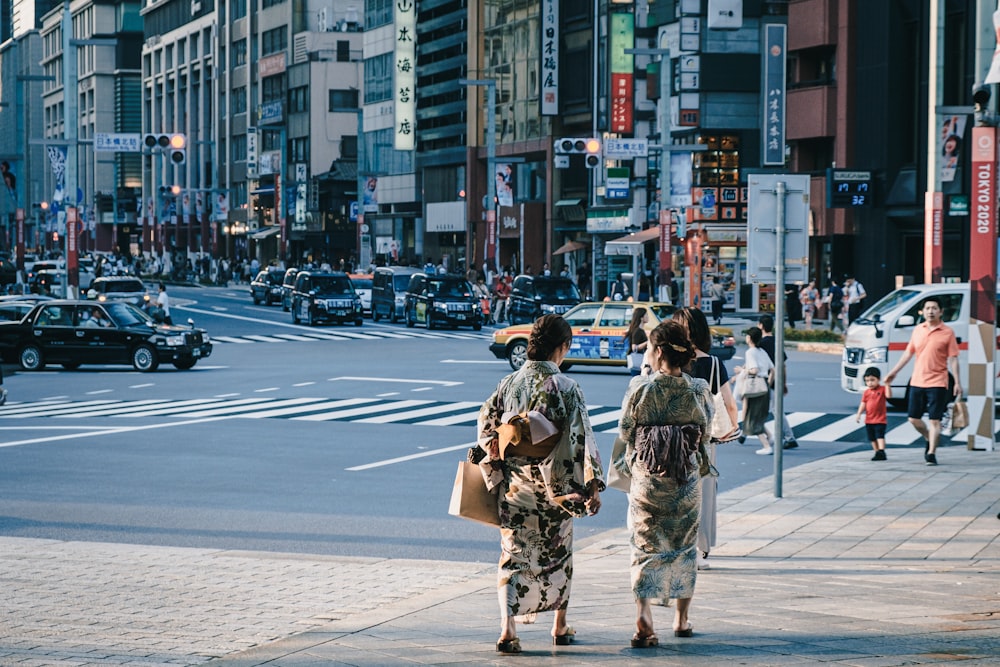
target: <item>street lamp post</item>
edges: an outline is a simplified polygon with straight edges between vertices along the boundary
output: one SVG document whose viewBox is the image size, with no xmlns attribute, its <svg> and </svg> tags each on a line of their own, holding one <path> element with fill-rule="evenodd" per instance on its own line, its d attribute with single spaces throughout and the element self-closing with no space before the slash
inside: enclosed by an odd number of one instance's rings
<svg viewBox="0 0 1000 667">
<path fill-rule="evenodd" d="M 459 85 L 470 86 L 483 86 L 487 88 L 487 177 L 486 181 L 488 206 L 486 210 L 487 243 L 485 260 L 493 260 L 494 270 L 499 271 L 500 264 L 499 253 L 499 242 L 498 219 L 496 208 L 495 171 L 496 151 L 496 81 L 491 79 L 464 79 L 459 79 Z M 471 256 L 476 256 L 472 251 Z"/>
</svg>

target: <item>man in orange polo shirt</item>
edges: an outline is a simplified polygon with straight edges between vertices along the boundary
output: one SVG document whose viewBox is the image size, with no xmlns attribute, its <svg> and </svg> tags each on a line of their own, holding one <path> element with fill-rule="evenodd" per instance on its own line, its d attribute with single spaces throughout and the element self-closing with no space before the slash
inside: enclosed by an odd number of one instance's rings
<svg viewBox="0 0 1000 667">
<path fill-rule="evenodd" d="M 953 395 L 957 397 L 963 394 L 959 376 L 958 347 L 954 331 L 941 321 L 942 310 L 938 301 L 932 297 L 924 301 L 921 312 L 925 321 L 916 326 L 906 350 L 894 368 L 887 374 L 885 384 L 890 385 L 897 374 L 909 361 L 911 357 L 917 357 L 910 382 L 908 413 L 909 421 L 926 440 L 925 461 L 926 465 L 937 465 L 935 452 L 940 439 L 942 417 L 950 398 L 948 389 L 949 381 L 949 369 L 954 379 Z M 924 412 L 928 415 L 929 425 L 922 420 Z"/>
</svg>

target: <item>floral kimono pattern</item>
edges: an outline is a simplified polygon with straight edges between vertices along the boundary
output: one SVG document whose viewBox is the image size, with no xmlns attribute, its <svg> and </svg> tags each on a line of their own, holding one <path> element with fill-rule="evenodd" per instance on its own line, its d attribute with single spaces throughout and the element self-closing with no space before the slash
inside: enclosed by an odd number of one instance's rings
<svg viewBox="0 0 1000 667">
<path fill-rule="evenodd" d="M 696 578 L 696 545 L 701 505 L 700 467 L 706 469 L 709 432 L 710 397 L 707 382 L 684 375 L 678 377 L 657 373 L 650 376 L 640 376 L 633 379 L 624 398 L 619 436 L 626 442 L 624 459 L 610 463 L 631 474 L 631 489 L 629 493 L 628 526 L 630 530 L 631 578 L 634 597 L 665 605 L 672 599 L 693 597 Z M 700 451 L 691 455 L 698 463 L 681 483 L 667 475 L 651 474 L 636 452 L 636 429 L 641 426 L 690 425 L 701 426 Z"/>
<path fill-rule="evenodd" d="M 568 605 L 572 574 L 573 517 L 587 514 L 583 502 L 571 502 L 562 497 L 572 493 L 586 494 L 586 485 L 595 478 L 604 489 L 602 466 L 581 390 L 575 381 L 561 374 L 555 364 L 547 361 L 527 361 L 520 370 L 502 379 L 495 392 L 482 406 L 478 421 L 478 443 L 487 455 L 480 463 L 488 488 L 498 490 L 501 542 L 502 551 L 498 571 L 498 594 L 502 615 L 523 616 L 536 612 L 563 609 Z M 559 428 L 560 437 L 552 452 L 544 458 L 510 456 L 501 461 L 498 456 L 497 431 L 504 413 L 538 410 Z"/>
</svg>

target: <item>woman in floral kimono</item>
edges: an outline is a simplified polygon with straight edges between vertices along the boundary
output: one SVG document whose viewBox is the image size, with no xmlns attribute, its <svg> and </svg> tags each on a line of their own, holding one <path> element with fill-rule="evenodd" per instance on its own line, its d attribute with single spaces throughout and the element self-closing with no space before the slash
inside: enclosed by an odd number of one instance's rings
<svg viewBox="0 0 1000 667">
<path fill-rule="evenodd" d="M 704 380 L 691 378 L 681 371 L 695 359 L 695 349 L 682 325 L 674 320 L 660 323 L 651 333 L 649 342 L 653 374 L 633 377 L 624 400 L 619 428 L 626 445 L 623 457 L 611 463 L 621 471 L 631 475 L 629 498 L 628 523 L 631 533 L 631 575 L 633 592 L 637 603 L 637 631 L 630 642 L 633 648 L 646 648 L 659 645 L 653 626 L 651 603 L 667 605 L 672 598 L 676 600 L 673 628 L 676 637 L 691 637 L 693 632 L 688 616 L 696 579 L 696 545 L 701 504 L 700 476 L 711 473 L 706 447 L 710 441 L 709 420 L 711 407 L 708 385 Z"/>
<path fill-rule="evenodd" d="M 576 382 L 560 373 L 559 366 L 569 349 L 573 331 L 560 315 L 545 315 L 535 322 L 528 342 L 527 363 L 518 371 L 502 379 L 493 395 L 483 405 L 478 420 L 479 446 L 486 455 L 479 462 L 489 489 L 497 489 L 502 550 L 498 574 L 498 590 L 501 613 L 501 631 L 496 650 L 502 653 L 521 653 L 520 643 L 516 633 L 515 618 L 554 609 L 553 643 L 560 646 L 572 643 L 575 632 L 566 623 L 572 572 L 573 517 L 596 514 L 600 506 L 599 492 L 604 488 L 602 467 L 582 392 Z M 540 443 L 525 435 L 526 443 L 512 444 L 510 430 L 528 411 L 536 411 L 530 416 L 548 422 L 554 435 Z"/>
</svg>

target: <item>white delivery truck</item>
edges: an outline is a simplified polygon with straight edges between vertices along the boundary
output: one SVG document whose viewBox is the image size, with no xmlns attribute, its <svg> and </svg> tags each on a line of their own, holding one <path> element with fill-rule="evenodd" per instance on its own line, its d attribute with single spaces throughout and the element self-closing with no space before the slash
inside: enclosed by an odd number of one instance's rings
<svg viewBox="0 0 1000 667">
<path fill-rule="evenodd" d="M 906 286 L 890 293 L 864 312 L 847 330 L 841 368 L 841 387 L 848 392 L 861 393 L 865 388 L 863 377 L 868 367 L 877 367 L 883 379 L 904 353 L 916 325 L 924 321 L 920 311 L 925 299 L 932 296 L 937 298 L 942 310 L 942 321 L 954 330 L 959 346 L 959 362 L 962 385 L 968 387 L 968 341 L 970 290 L 968 283 L 938 283 Z M 907 401 L 906 393 L 914 362 L 912 360 L 895 378 L 892 387 L 893 405 L 905 405 Z"/>
</svg>

